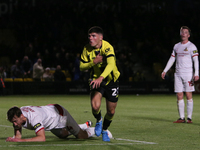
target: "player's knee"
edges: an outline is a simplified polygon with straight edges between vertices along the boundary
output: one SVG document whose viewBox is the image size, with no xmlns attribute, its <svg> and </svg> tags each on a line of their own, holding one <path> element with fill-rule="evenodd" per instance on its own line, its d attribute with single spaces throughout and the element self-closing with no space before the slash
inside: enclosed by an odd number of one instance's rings
<svg viewBox="0 0 200 150">
<path fill-rule="evenodd" d="M 109 110 L 107 111 L 107 115 L 110 115 L 108 116 L 113 117 L 115 113 L 115 112 L 114 108 L 113 110 Z"/>
<path fill-rule="evenodd" d="M 182 100 L 183 98 L 183 93 L 177 93 L 177 98 L 178 100 Z"/>
<path fill-rule="evenodd" d="M 192 99 L 192 92 L 186 92 L 186 96 L 187 100 Z"/>
<path fill-rule="evenodd" d="M 98 112 L 100 108 L 100 106 L 94 105 L 93 104 L 92 109 L 94 112 Z"/>
</svg>

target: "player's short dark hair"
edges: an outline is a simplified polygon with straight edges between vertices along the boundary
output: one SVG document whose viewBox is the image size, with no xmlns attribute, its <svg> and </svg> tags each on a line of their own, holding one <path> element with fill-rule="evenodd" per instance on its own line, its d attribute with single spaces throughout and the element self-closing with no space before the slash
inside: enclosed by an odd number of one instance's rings
<svg viewBox="0 0 200 150">
<path fill-rule="evenodd" d="M 190 35 L 191 33 L 191 29 L 190 28 L 186 26 L 182 26 L 180 30 L 185 29 L 187 29 L 189 33 Z"/>
<path fill-rule="evenodd" d="M 88 34 L 93 33 L 98 33 L 99 35 L 99 33 L 103 35 L 103 29 L 101 27 L 97 26 L 95 26 L 91 27 L 88 31 Z"/>
<path fill-rule="evenodd" d="M 11 108 L 10 108 L 7 113 L 7 119 L 11 122 L 14 116 L 17 115 L 15 116 L 20 117 L 22 113 L 22 111 L 20 110 L 21 109 L 15 106 Z"/>
</svg>

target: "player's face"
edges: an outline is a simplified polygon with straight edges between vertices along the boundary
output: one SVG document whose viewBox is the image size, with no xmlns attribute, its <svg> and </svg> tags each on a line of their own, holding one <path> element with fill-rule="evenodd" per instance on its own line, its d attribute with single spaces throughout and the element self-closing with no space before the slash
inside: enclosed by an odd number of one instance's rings
<svg viewBox="0 0 200 150">
<path fill-rule="evenodd" d="M 182 29 L 180 33 L 181 39 L 183 41 L 187 41 L 190 36 L 188 29 Z"/>
<path fill-rule="evenodd" d="M 21 128 L 21 127 L 24 122 L 22 118 L 22 114 L 20 117 L 18 117 L 15 115 L 12 120 L 13 121 L 11 121 L 16 128 Z"/>
<path fill-rule="evenodd" d="M 89 43 L 90 45 L 95 48 L 100 48 L 101 46 L 103 37 L 102 34 L 95 33 L 91 33 L 88 35 Z"/>
</svg>

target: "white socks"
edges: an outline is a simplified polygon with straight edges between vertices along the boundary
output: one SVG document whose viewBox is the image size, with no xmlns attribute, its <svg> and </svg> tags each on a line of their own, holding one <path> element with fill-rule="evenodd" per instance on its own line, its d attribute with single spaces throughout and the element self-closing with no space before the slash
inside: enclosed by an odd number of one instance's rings
<svg viewBox="0 0 200 150">
<path fill-rule="evenodd" d="M 86 130 L 88 127 L 86 123 L 82 124 L 79 124 L 79 126 L 82 130 Z"/>
<path fill-rule="evenodd" d="M 179 113 L 180 118 L 183 119 L 185 118 L 184 111 L 185 104 L 183 99 L 181 100 L 177 100 L 177 102 Z M 193 99 L 189 99 L 191 100 L 187 100 L 187 114 L 188 116 L 187 117 L 191 119 L 192 119 L 193 105 Z"/>
<path fill-rule="evenodd" d="M 192 119 L 193 105 L 193 99 L 189 99 L 191 100 L 187 100 L 187 112 L 188 118 Z"/>
<path fill-rule="evenodd" d="M 184 105 L 184 100 L 183 99 L 181 100 L 177 100 L 178 109 L 180 118 L 183 119 L 185 118 L 184 111 L 185 103 Z"/>
</svg>

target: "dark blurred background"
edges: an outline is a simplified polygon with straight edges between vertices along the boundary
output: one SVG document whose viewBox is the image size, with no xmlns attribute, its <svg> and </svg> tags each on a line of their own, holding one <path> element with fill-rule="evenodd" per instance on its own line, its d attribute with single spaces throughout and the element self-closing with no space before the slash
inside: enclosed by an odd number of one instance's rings
<svg viewBox="0 0 200 150">
<path fill-rule="evenodd" d="M 174 44 L 180 42 L 179 31 L 181 26 L 185 25 L 191 28 L 192 32 L 190 40 L 199 48 L 200 20 L 200 2 L 197 0 L 132 0 L 102 0 L 100 1 L 92 0 L 5 0 L 0 0 L 0 66 L 5 70 L 7 78 L 11 76 L 11 67 L 18 59 L 20 64 L 25 56 L 28 56 L 34 65 L 38 58 L 42 58 L 42 64 L 44 68 L 55 69 L 58 64 L 62 69 L 68 72 L 68 76 L 73 80 L 87 80 L 87 72 L 83 73 L 77 71 L 79 62 L 79 58 L 85 44 L 88 43 L 87 32 L 90 27 L 95 25 L 103 27 L 104 32 L 104 39 L 111 43 L 114 47 L 117 59 L 117 64 L 121 74 L 121 80 L 130 82 L 145 81 L 161 81 L 160 74 L 164 68 L 171 54 Z M 173 66 L 165 80 L 173 81 Z"/>
</svg>

